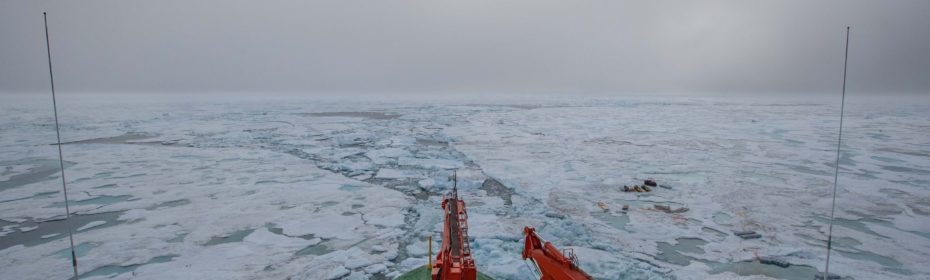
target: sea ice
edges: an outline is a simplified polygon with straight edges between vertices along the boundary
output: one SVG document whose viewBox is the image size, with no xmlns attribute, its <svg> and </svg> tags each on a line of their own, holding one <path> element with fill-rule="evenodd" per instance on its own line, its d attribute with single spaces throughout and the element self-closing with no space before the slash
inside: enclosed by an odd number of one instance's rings
<svg viewBox="0 0 930 280">
<path fill-rule="evenodd" d="M 318 100 L 198 102 L 142 101 L 63 99 L 70 112 L 61 124 L 68 183 L 78 244 L 97 245 L 79 259 L 79 271 L 90 275 L 113 275 L 119 279 L 264 279 L 391 278 L 425 263 L 425 237 L 432 234 L 436 251 L 442 229 L 441 197 L 452 188 L 448 177 L 457 169 L 459 194 L 468 204 L 469 232 L 478 269 L 499 279 L 533 279 L 520 255 L 523 226 L 531 226 L 560 249 L 573 249 L 587 273 L 606 279 L 705 279 L 762 276 L 738 270 L 742 261 L 759 256 L 785 258 L 791 273 L 812 273 L 823 267 L 835 151 L 836 105 L 812 102 L 752 102 L 690 98 L 627 99 L 525 100 L 511 104 L 400 104 Z M 840 176 L 831 270 L 859 279 L 924 279 L 930 272 L 921 262 L 930 256 L 927 222 L 930 173 L 930 130 L 927 105 L 850 104 L 846 123 Z M 68 247 L 55 147 L 46 102 L 0 103 L 0 152 L 7 166 L 0 166 L 0 228 L 10 246 L 0 251 L 0 271 L 15 279 L 62 279 L 70 277 L 69 262 L 55 254 Z M 622 193 L 621 186 L 639 184 L 651 177 L 664 186 L 647 193 Z M 756 230 L 763 238 L 745 241 L 728 233 L 738 230 Z M 690 208 L 681 214 L 655 211 L 655 204 Z M 678 241 L 684 238 L 707 240 L 701 244 Z"/>
</svg>

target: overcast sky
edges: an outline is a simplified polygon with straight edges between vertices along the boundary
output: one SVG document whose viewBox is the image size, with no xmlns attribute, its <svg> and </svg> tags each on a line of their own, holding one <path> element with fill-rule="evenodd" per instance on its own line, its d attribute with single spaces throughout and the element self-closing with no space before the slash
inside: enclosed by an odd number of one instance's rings
<svg viewBox="0 0 930 280">
<path fill-rule="evenodd" d="M 0 1 L 0 92 L 35 92 L 49 89 L 41 12 L 48 11 L 57 90 L 64 92 L 301 92 L 324 93 L 358 92 L 453 93 L 500 92 L 528 93 L 541 92 L 645 94 L 756 93 L 837 93 L 841 84 L 845 27 L 851 25 L 849 91 L 867 93 L 913 93 L 926 95 L 930 90 L 930 1 L 424 1 L 118 1 Z"/>
</svg>

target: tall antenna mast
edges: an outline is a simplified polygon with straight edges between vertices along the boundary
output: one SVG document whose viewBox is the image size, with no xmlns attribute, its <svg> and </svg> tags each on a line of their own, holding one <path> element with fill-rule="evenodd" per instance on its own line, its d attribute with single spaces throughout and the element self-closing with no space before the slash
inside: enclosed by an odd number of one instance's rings
<svg viewBox="0 0 930 280">
<path fill-rule="evenodd" d="M 842 136 L 843 118 L 844 113 L 845 95 L 847 71 L 848 59 L 848 52 L 850 28 L 851 27 L 847 26 L 845 51 L 844 60 L 843 82 L 841 100 L 840 121 L 835 166 L 832 204 L 831 208 L 830 221 L 828 232 L 827 249 L 826 261 L 823 279 L 829 279 L 829 268 L 832 245 L 832 233 L 835 216 L 835 209 L 837 193 L 837 187 Z"/>
<path fill-rule="evenodd" d="M 453 177 L 452 175 L 453 185 L 453 199 L 458 199 L 457 194 L 457 170 L 454 170 Z"/>
<path fill-rule="evenodd" d="M 64 170 L 62 147 L 60 133 L 57 110 L 57 106 L 55 94 L 54 80 L 53 75 L 51 59 L 49 38 L 46 12 L 43 12 L 43 18 L 45 26 L 45 32 L 48 62 L 50 77 L 51 90 L 53 103 L 53 108 L 56 132 L 57 139 L 57 143 L 61 173 L 62 187 L 64 195 L 64 200 L 66 212 L 66 221 L 69 233 L 69 237 L 71 252 L 73 273 L 75 280 L 79 278 L 77 267 L 77 262 L 74 243 L 72 226 L 70 220 L 70 210 Z"/>
</svg>

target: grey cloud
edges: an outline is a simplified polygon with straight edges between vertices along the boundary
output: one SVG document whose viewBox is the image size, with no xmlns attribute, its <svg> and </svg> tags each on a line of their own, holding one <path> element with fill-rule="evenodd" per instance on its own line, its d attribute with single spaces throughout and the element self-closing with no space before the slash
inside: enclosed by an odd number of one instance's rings
<svg viewBox="0 0 930 280">
<path fill-rule="evenodd" d="M 498 92 L 641 93 L 730 92 L 783 93 L 837 92 L 841 81 L 845 25 L 852 26 L 849 90 L 874 93 L 930 93 L 930 16 L 930 2 L 924 1 L 49 1 L 4 1 L 0 6 L 0 92 L 35 91 L 48 89 L 41 11 L 48 11 L 58 89 L 65 91 L 166 92 L 275 91 L 288 92 L 394 92 L 441 93 Z"/>
</svg>

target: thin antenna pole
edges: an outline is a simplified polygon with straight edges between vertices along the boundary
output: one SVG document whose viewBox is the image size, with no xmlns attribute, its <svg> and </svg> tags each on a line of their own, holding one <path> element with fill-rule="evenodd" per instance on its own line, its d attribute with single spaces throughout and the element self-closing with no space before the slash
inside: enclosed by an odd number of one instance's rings
<svg viewBox="0 0 930 280">
<path fill-rule="evenodd" d="M 427 269 L 431 271 L 432 269 L 432 235 L 429 235 L 428 240 L 428 253 L 429 251 L 428 260 L 428 264 Z"/>
<path fill-rule="evenodd" d="M 835 209 L 837 193 L 838 177 L 842 135 L 844 109 L 848 59 L 848 53 L 849 41 L 850 27 L 847 26 L 845 51 L 844 60 L 844 65 L 843 80 L 841 100 L 840 121 L 835 166 L 832 205 L 831 207 L 830 222 L 828 230 L 827 251 L 825 268 L 823 276 L 823 279 L 829 279 L 829 268 L 832 245 L 832 233 L 835 215 Z"/>
<path fill-rule="evenodd" d="M 74 243 L 72 226 L 70 220 L 70 211 L 64 169 L 62 148 L 58 118 L 54 82 L 51 59 L 49 38 L 46 12 L 43 12 L 43 16 L 45 27 L 45 32 L 50 80 L 53 104 L 57 142 L 61 172 L 62 187 L 64 195 L 64 200 L 66 212 L 66 221 L 69 233 L 69 238 L 71 251 L 73 274 L 74 272 L 74 279 L 78 279 L 77 261 L 76 256 Z"/>
<path fill-rule="evenodd" d="M 457 170 L 454 170 L 453 177 L 453 198 L 457 200 L 458 199 L 457 194 Z"/>
</svg>

